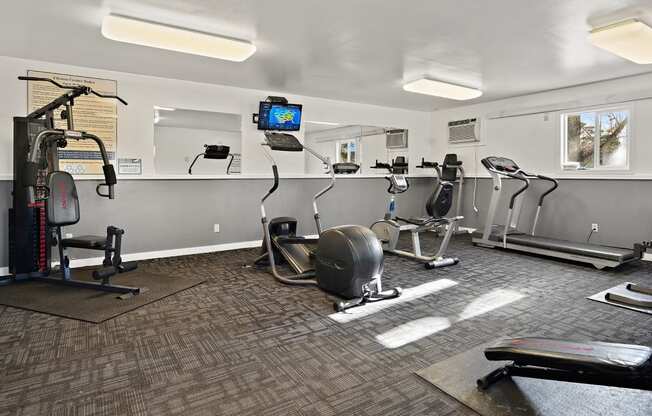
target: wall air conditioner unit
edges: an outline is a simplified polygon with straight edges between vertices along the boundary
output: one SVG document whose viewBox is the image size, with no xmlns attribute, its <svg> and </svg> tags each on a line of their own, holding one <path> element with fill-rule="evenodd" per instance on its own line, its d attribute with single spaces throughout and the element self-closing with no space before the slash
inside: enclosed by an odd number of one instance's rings
<svg viewBox="0 0 652 416">
<path fill-rule="evenodd" d="M 480 140 L 480 120 L 476 118 L 469 119 L 448 122 L 449 138 L 448 140 L 449 144 L 455 144 L 479 142 Z"/>
<path fill-rule="evenodd" d="M 408 130 L 404 129 L 389 129 L 385 131 L 386 135 L 386 149 L 406 149 L 408 146 Z"/>
</svg>

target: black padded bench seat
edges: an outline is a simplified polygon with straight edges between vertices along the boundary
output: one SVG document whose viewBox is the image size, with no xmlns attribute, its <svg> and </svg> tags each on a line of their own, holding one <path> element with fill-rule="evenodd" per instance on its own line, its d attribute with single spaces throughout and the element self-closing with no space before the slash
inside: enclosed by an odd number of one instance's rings
<svg viewBox="0 0 652 416">
<path fill-rule="evenodd" d="M 533 236 L 525 234 L 510 234 L 506 237 L 508 243 L 536 248 L 561 252 L 583 256 L 608 260 L 623 263 L 637 259 L 633 249 L 595 245 L 591 244 L 574 242 L 563 240 Z M 502 235 L 492 235 L 491 238 L 496 241 L 502 241 Z"/>
<path fill-rule="evenodd" d="M 491 361 L 510 361 L 511 363 L 497 369 L 477 380 L 478 388 L 485 389 L 503 378 L 515 377 L 524 377 L 577 383 L 592 384 L 644 390 L 652 390 L 652 348 L 636 345 L 599 342 L 577 342 L 565 340 L 542 338 L 516 338 L 500 341 L 495 345 L 484 350 L 485 357 Z"/>
<path fill-rule="evenodd" d="M 485 353 L 486 358 L 492 361 L 512 361 L 518 365 L 531 365 L 550 368 L 608 372 L 637 372 L 648 365 L 652 356 L 652 349 L 645 346 L 599 342 L 580 342 L 543 338 L 516 338 L 502 341 L 492 347 L 486 348 Z"/>
<path fill-rule="evenodd" d="M 104 250 L 106 247 L 106 237 L 98 236 L 80 236 L 72 238 L 62 239 L 62 243 L 64 247 L 80 248 L 85 249 L 100 250 Z"/>
</svg>

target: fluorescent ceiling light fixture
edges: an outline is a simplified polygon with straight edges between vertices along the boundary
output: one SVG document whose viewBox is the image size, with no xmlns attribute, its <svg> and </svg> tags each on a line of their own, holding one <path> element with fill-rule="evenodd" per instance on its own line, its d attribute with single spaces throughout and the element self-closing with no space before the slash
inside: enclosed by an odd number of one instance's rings
<svg viewBox="0 0 652 416">
<path fill-rule="evenodd" d="M 175 108 L 167 107 L 158 106 L 154 106 L 155 111 L 156 110 L 163 111 L 173 111 L 177 110 Z"/>
<path fill-rule="evenodd" d="M 482 96 L 482 91 L 472 88 L 457 85 L 425 78 L 421 78 L 421 79 L 404 84 L 403 88 L 405 91 L 422 94 L 457 100 L 469 100 Z"/>
<path fill-rule="evenodd" d="M 238 62 L 242 62 L 251 56 L 256 50 L 255 45 L 246 41 L 169 26 L 116 15 L 110 14 L 103 19 L 101 31 L 103 36 L 109 39 L 117 41 L 185 53 Z"/>
<path fill-rule="evenodd" d="M 652 64 L 652 28 L 646 24 L 635 19 L 632 19 L 595 29 L 590 32 L 590 39 L 593 44 L 598 47 L 621 57 L 639 64 Z"/>
</svg>

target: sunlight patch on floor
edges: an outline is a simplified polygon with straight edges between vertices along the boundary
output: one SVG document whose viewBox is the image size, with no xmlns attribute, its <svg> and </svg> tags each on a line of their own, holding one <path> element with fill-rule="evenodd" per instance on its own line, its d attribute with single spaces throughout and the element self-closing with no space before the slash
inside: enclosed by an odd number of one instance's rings
<svg viewBox="0 0 652 416">
<path fill-rule="evenodd" d="M 525 297 L 526 296 L 514 290 L 502 289 L 497 289 L 478 297 L 468 304 L 458 316 L 445 317 L 437 316 L 427 317 L 416 319 L 400 325 L 375 337 L 378 342 L 385 347 L 391 349 L 401 347 L 444 330 L 456 323 L 482 315 L 494 310 L 498 309 Z"/>
<path fill-rule="evenodd" d="M 377 336 L 376 340 L 385 347 L 391 349 L 400 347 L 431 335 L 435 333 L 446 329 L 450 327 L 451 323 L 449 319 L 442 317 L 425 317 L 408 322 Z"/>
<path fill-rule="evenodd" d="M 449 279 L 440 279 L 412 287 L 403 289 L 403 292 L 400 297 L 392 299 L 369 303 L 363 306 L 355 307 L 345 311 L 336 313 L 329 315 L 330 318 L 339 323 L 347 323 L 373 314 L 393 306 L 398 305 L 415 300 L 457 285 L 457 282 Z"/>
<path fill-rule="evenodd" d="M 514 290 L 504 289 L 497 289 L 481 296 L 473 300 L 459 315 L 458 320 L 459 321 L 470 319 L 507 305 L 525 297 L 526 296 Z"/>
</svg>

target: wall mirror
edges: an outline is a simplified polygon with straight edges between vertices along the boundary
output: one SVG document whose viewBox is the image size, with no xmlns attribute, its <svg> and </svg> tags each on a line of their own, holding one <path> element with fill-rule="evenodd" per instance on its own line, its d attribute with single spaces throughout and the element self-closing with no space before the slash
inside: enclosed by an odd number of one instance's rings
<svg viewBox="0 0 652 416">
<path fill-rule="evenodd" d="M 154 161 L 156 174 L 190 175 L 214 175 L 241 174 L 241 151 L 242 147 L 241 120 L 241 115 L 228 113 L 192 110 L 159 106 L 154 106 Z"/>
<path fill-rule="evenodd" d="M 390 163 L 397 157 L 407 163 L 408 151 L 408 133 L 407 129 L 361 125 L 348 125 L 332 123 L 306 121 L 305 126 L 305 133 L 304 137 L 305 143 L 316 151 L 331 158 L 333 163 L 354 163 L 360 166 L 356 174 L 375 175 L 383 175 L 388 174 L 386 170 L 370 168 L 376 161 Z M 323 168 L 317 159 L 306 157 L 306 173 L 311 174 L 323 173 Z"/>
</svg>

